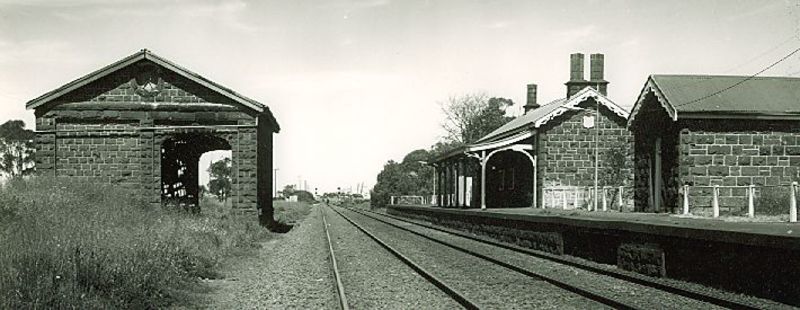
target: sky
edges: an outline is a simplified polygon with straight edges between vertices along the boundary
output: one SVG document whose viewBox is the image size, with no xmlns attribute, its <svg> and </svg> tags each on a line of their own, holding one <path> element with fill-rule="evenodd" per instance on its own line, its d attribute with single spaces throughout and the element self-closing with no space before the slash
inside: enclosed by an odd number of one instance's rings
<svg viewBox="0 0 800 310">
<path fill-rule="evenodd" d="M 320 192 L 374 185 L 377 175 L 388 160 L 400 161 L 410 151 L 429 147 L 443 137 L 441 103 L 454 96 L 476 92 L 511 99 L 518 105 L 510 113 L 520 113 L 528 83 L 538 84 L 540 104 L 563 97 L 569 74 L 569 53 L 605 53 L 605 78 L 609 81 L 608 98 L 630 109 L 649 74 L 754 74 L 800 47 L 800 0 L 643 1 L 639 0 L 528 1 L 412 0 L 243 1 L 79 0 L 0 0 L 0 122 L 20 118 L 32 127 L 34 114 L 24 109 L 26 101 L 144 48 L 269 106 L 282 127 L 275 137 L 275 160 L 279 188 L 302 180 Z M 800 58 L 797 54 L 762 74 L 774 76 L 800 76 Z"/>
</svg>

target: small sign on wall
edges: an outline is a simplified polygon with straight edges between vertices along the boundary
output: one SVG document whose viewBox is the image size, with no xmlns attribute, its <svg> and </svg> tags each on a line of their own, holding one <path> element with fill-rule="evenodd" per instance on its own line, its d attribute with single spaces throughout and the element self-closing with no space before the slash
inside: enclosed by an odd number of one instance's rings
<svg viewBox="0 0 800 310">
<path fill-rule="evenodd" d="M 595 117 L 592 115 L 585 115 L 587 116 L 583 116 L 583 126 L 586 128 L 593 128 L 595 123 Z"/>
</svg>

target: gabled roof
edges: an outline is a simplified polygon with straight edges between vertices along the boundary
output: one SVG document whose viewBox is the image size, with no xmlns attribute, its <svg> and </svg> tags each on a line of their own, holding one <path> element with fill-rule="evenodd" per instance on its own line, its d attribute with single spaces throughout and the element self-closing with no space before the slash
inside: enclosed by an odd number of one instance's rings
<svg viewBox="0 0 800 310">
<path fill-rule="evenodd" d="M 202 76 L 155 54 L 145 48 L 138 52 L 100 69 L 70 82 L 56 89 L 46 93 L 26 103 L 26 109 L 35 109 L 48 103 L 49 102 L 97 80 L 135 63 L 142 60 L 148 60 L 183 77 L 210 89 L 240 104 L 244 107 L 259 113 L 267 112 L 277 132 L 279 127 L 268 107 L 256 101 L 239 94 L 232 90 L 226 87 L 209 80 Z"/>
<path fill-rule="evenodd" d="M 512 120 L 478 140 L 476 143 L 483 143 L 493 141 L 516 133 L 529 128 L 538 128 L 545 124 L 556 117 L 570 110 L 574 110 L 578 105 L 589 98 L 593 98 L 601 104 L 616 114 L 623 118 L 627 118 L 629 114 L 628 111 L 619 106 L 596 90 L 591 87 L 587 87 L 567 99 L 557 99 Z"/>
<path fill-rule="evenodd" d="M 765 117 L 795 119 L 800 115 L 800 78 L 782 77 L 760 77 L 738 76 L 708 75 L 653 75 L 649 76 L 631 113 L 628 123 L 630 125 L 637 115 L 641 105 L 649 93 L 653 93 L 660 104 L 674 121 L 681 117 L 694 118 L 699 117 L 732 118 Z"/>
</svg>

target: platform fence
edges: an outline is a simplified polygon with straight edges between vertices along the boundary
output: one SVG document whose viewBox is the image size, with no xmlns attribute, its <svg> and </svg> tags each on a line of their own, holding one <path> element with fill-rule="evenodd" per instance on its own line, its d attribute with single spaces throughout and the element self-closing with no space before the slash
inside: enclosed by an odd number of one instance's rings
<svg viewBox="0 0 800 310">
<path fill-rule="evenodd" d="M 568 210 L 585 209 L 590 211 L 594 210 L 594 187 L 590 186 L 548 186 L 543 188 L 542 208 L 549 209 L 557 209 Z M 597 209 L 603 211 L 614 210 L 624 212 L 633 210 L 633 192 L 631 187 L 623 186 L 600 186 L 597 188 L 599 199 L 598 197 Z"/>
<path fill-rule="evenodd" d="M 679 189 L 680 207 L 680 213 L 684 215 L 695 215 L 716 218 L 722 216 L 738 216 L 752 218 L 759 216 L 770 216 L 791 222 L 797 222 L 797 200 L 798 182 L 785 185 L 714 185 L 704 186 L 684 185 Z"/>
<path fill-rule="evenodd" d="M 689 216 L 717 218 L 721 216 L 753 218 L 757 216 L 780 221 L 797 222 L 797 198 L 798 184 L 795 182 L 788 185 L 709 185 L 705 186 L 691 185 L 684 185 L 679 188 L 676 196 L 678 209 L 672 212 Z M 622 186 L 604 186 L 598 187 L 598 196 L 597 210 L 594 210 L 594 188 L 590 186 L 552 186 L 543 188 L 542 207 L 546 209 L 605 211 L 633 212 L 633 188 Z"/>
<path fill-rule="evenodd" d="M 390 205 L 436 205 L 436 196 L 432 195 L 424 195 L 426 196 L 418 195 L 402 195 L 398 196 L 390 196 Z"/>
</svg>

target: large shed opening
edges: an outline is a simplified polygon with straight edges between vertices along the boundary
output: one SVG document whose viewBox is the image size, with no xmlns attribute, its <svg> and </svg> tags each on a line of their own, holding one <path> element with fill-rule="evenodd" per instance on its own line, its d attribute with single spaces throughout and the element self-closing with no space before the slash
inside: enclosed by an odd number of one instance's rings
<svg viewBox="0 0 800 310">
<path fill-rule="evenodd" d="M 487 164 L 486 183 L 486 203 L 488 207 L 530 207 L 533 202 L 533 165 L 528 157 L 520 151 L 506 150 L 492 155 Z"/>
<path fill-rule="evenodd" d="M 228 140 L 209 134 L 199 133 L 176 135 L 167 139 L 162 143 L 161 152 L 161 200 L 163 205 L 177 207 L 194 212 L 199 212 L 199 192 L 200 158 L 204 153 L 217 150 L 232 150 Z"/>
</svg>

